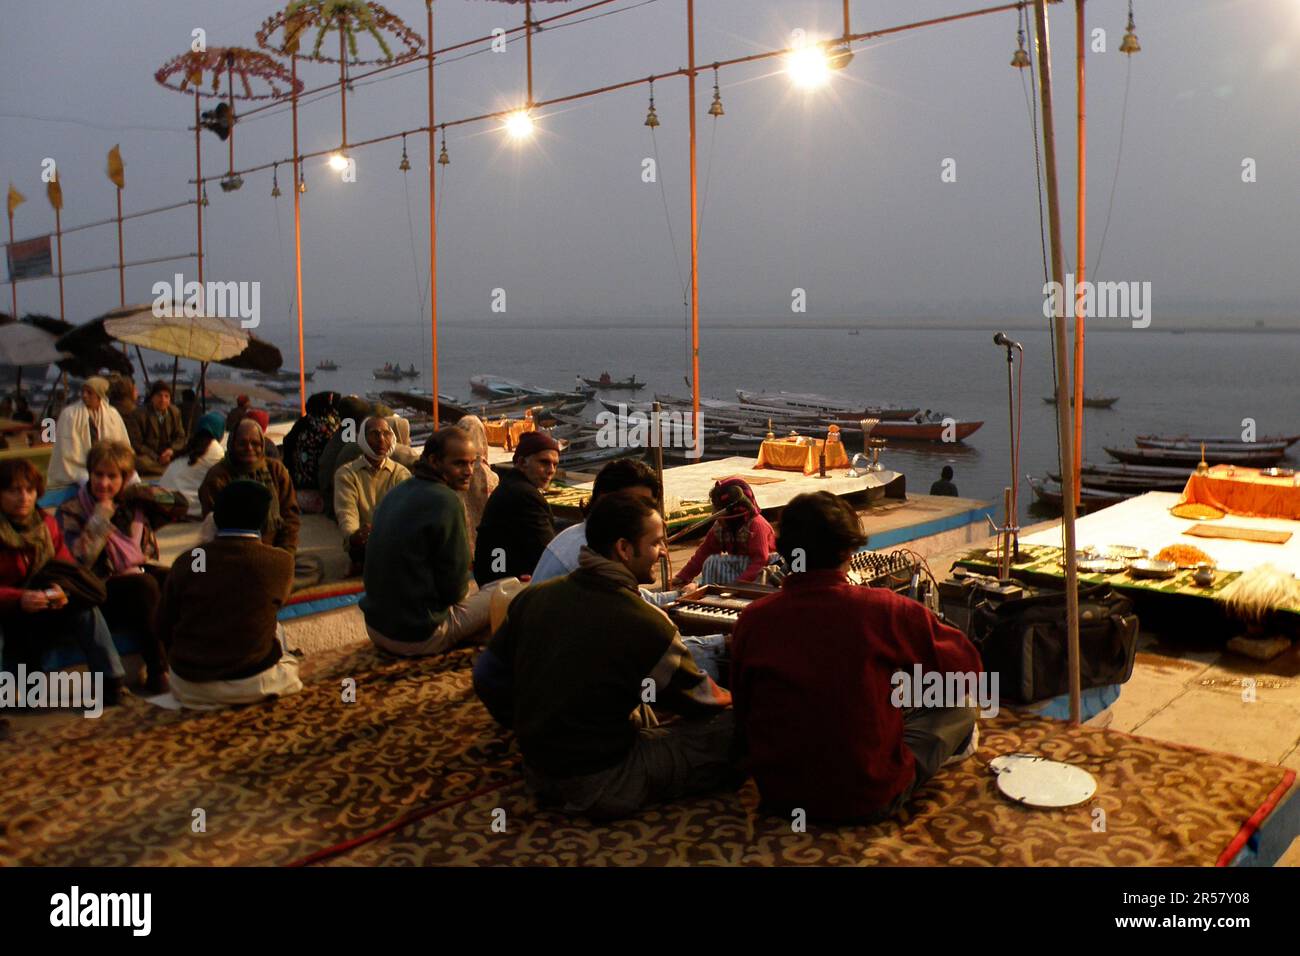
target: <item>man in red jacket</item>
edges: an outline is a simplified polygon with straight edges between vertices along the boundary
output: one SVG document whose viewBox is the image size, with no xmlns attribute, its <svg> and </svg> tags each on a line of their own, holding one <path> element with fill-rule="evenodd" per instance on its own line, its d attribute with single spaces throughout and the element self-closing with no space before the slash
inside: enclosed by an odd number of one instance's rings
<svg viewBox="0 0 1300 956">
<path fill-rule="evenodd" d="M 900 693 L 896 672 L 967 676 L 972 684 L 982 668 L 978 651 L 960 631 L 944 624 L 922 604 L 886 590 L 849 584 L 846 573 L 848 559 L 865 541 L 853 508 L 832 494 L 821 492 L 793 498 L 781 517 L 777 548 L 794 569 L 779 593 L 760 599 L 743 611 L 733 635 L 733 696 L 738 739 L 767 809 L 785 814 L 801 808 L 809 818 L 839 822 L 880 820 L 895 813 L 942 764 L 960 750 L 974 751 L 977 710 L 966 701 L 942 701 L 946 706 L 922 708 L 914 695 Z"/>
</svg>

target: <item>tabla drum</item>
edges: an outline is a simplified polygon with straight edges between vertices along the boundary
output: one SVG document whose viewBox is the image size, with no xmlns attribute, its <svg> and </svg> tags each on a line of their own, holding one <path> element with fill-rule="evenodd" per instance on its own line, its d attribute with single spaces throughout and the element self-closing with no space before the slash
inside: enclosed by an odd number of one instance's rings
<svg viewBox="0 0 1300 956">
<path fill-rule="evenodd" d="M 1092 798 L 1097 788 L 1095 778 L 1082 768 L 1030 754 L 1013 753 L 999 756 L 990 761 L 989 765 L 996 775 L 998 789 L 1009 799 L 1026 806 L 1045 808 L 1061 808 L 1079 805 Z"/>
</svg>

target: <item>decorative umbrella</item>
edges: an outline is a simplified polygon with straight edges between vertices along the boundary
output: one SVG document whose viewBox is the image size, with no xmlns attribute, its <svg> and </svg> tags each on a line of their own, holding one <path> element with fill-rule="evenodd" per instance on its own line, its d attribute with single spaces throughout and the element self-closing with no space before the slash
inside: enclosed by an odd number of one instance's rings
<svg viewBox="0 0 1300 956">
<path fill-rule="evenodd" d="M 66 353 L 59 351 L 54 344 L 58 336 L 29 324 L 20 322 L 11 322 L 0 326 L 0 365 L 19 368 L 20 373 L 23 366 L 43 366 L 56 363 L 70 356 Z"/>
<path fill-rule="evenodd" d="M 137 305 L 118 310 L 104 318 L 104 332 L 115 340 L 182 358 L 207 363 L 232 358 L 242 353 L 248 345 L 249 335 L 235 320 L 216 317 L 175 315 L 155 316 L 152 305 Z"/>
<path fill-rule="evenodd" d="M 268 18 L 257 32 L 256 39 L 260 47 L 314 62 L 338 63 L 341 104 L 341 153 L 346 159 L 347 143 L 347 71 L 349 65 L 401 62 L 417 57 L 423 44 L 422 38 L 396 15 L 377 3 L 364 0 L 293 0 L 282 10 Z M 338 55 L 324 51 L 326 35 L 332 32 L 338 33 Z M 364 37 L 373 40 L 378 49 L 378 55 L 361 56 L 361 42 Z M 314 38 L 309 52 L 302 52 L 304 38 L 310 38 L 313 30 Z M 278 45 L 271 40 L 276 31 L 282 31 L 282 40 Z"/>
<path fill-rule="evenodd" d="M 164 87 L 183 93 L 192 93 L 195 98 L 196 125 L 211 130 L 228 143 L 228 173 L 221 183 L 223 191 L 232 191 L 242 186 L 242 178 L 235 176 L 233 168 L 233 128 L 237 120 L 234 100 L 276 99 L 301 90 L 302 86 L 276 59 L 260 51 L 236 47 L 212 47 L 202 51 L 189 51 L 168 61 L 155 74 L 155 80 Z M 220 89 L 223 76 L 226 81 L 225 101 L 200 117 L 197 104 L 200 97 L 223 97 Z"/>
</svg>

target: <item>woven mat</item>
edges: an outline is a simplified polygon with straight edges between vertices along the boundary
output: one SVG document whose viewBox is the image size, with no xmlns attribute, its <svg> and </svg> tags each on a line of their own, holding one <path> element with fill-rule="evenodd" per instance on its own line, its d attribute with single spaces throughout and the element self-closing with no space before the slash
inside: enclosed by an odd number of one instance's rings
<svg viewBox="0 0 1300 956">
<path fill-rule="evenodd" d="M 940 771 L 896 821 L 871 827 L 817 828 L 795 834 L 788 819 L 760 816 L 752 783 L 741 790 L 648 810 L 629 820 L 601 827 L 536 810 L 521 786 L 516 748 L 492 723 L 470 689 L 469 650 L 438 660 L 383 660 L 368 646 L 313 657 L 303 693 L 280 701 L 210 714 L 169 713 L 133 699 L 98 720 L 75 719 L 28 729 L 15 717 L 16 740 L 0 748 L 0 863 L 70 865 L 285 864 L 379 828 L 416 809 L 438 805 L 439 812 L 329 861 L 336 864 L 673 865 L 677 864 L 834 865 L 1213 865 L 1253 815 L 1290 788 L 1295 774 L 1282 768 L 1126 735 L 1004 714 L 986 723 L 976 757 Z M 1008 751 L 1039 753 L 1081 765 L 1098 776 L 1098 794 L 1090 804 L 1059 811 L 1028 810 L 998 796 L 986 762 Z M 356 681 L 356 703 L 345 703 L 340 689 L 348 676 Z M 203 810 L 204 832 L 196 832 L 197 810 Z"/>
</svg>

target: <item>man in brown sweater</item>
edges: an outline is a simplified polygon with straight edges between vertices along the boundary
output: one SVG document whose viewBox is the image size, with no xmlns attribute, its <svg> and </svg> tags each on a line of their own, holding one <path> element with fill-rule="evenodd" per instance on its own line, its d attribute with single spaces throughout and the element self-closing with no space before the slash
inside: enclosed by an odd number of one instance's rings
<svg viewBox="0 0 1300 956">
<path fill-rule="evenodd" d="M 284 654 L 283 633 L 276 617 L 293 584 L 294 560 L 288 552 L 262 543 L 260 531 L 271 501 L 271 491 L 255 481 L 237 480 L 224 487 L 215 501 L 216 539 L 198 549 L 182 553 L 173 566 L 165 588 L 159 614 L 159 632 L 169 651 L 171 690 L 184 707 L 210 709 L 296 693 L 302 688 L 296 659 Z"/>
<path fill-rule="evenodd" d="M 247 417 L 239 422 L 230 438 L 226 457 L 209 470 L 200 487 L 198 494 L 204 517 L 213 512 L 216 498 L 228 484 L 239 479 L 249 479 L 265 485 L 271 493 L 271 499 L 264 525 L 260 525 L 263 543 L 294 553 L 297 548 L 301 516 L 290 472 L 280 461 L 267 458 L 264 451 L 264 434 L 259 422 Z"/>
<path fill-rule="evenodd" d="M 179 409 L 172 405 L 172 392 L 169 384 L 161 379 L 152 384 L 147 401 L 124 418 L 132 447 L 136 454 L 136 471 L 143 476 L 160 476 L 174 457 L 186 447 L 187 435 Z"/>
</svg>

